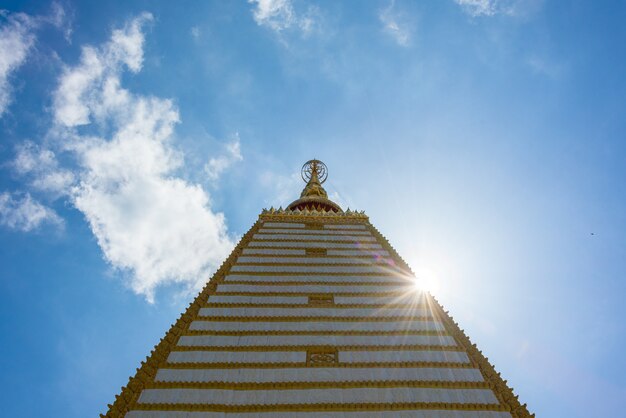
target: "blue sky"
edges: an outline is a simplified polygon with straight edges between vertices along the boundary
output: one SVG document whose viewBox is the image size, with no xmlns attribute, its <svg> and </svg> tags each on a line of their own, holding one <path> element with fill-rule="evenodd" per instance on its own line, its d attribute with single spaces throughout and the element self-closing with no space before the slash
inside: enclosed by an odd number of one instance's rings
<svg viewBox="0 0 626 418">
<path fill-rule="evenodd" d="M 625 324 L 626 264 L 626 47 L 626 5 L 618 1 L 483 0 L 375 1 L 131 2 L 3 2 L 0 20 L 0 316 L 0 383 L 6 416 L 86 417 L 103 412 L 132 372 L 265 207 L 289 204 L 303 187 L 298 172 L 303 162 L 316 156 L 329 166 L 328 192 L 340 205 L 365 211 L 538 417 L 626 417 L 621 400 L 626 398 Z"/>
</svg>

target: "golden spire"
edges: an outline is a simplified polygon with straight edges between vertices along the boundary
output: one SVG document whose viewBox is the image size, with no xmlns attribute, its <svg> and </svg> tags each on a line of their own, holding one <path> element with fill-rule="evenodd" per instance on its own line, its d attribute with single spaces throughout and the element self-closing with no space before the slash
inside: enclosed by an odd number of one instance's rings
<svg viewBox="0 0 626 418">
<path fill-rule="evenodd" d="M 301 172 L 302 179 L 307 183 L 301 194 L 299 199 L 291 203 L 288 207 L 289 210 L 304 209 L 324 211 L 343 212 L 337 204 L 328 199 L 327 193 L 321 185 L 326 181 L 328 173 L 326 165 L 322 162 L 316 159 L 308 160 L 302 167 Z"/>
</svg>

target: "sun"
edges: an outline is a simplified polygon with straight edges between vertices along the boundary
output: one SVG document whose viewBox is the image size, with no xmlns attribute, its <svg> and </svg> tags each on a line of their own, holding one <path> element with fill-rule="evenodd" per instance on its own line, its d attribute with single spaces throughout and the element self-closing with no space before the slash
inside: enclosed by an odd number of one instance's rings
<svg viewBox="0 0 626 418">
<path fill-rule="evenodd" d="M 413 269 L 415 276 L 413 283 L 415 289 L 421 291 L 428 292 L 433 295 L 438 295 L 441 291 L 441 282 L 437 273 L 432 268 L 420 267 L 421 268 Z"/>
</svg>

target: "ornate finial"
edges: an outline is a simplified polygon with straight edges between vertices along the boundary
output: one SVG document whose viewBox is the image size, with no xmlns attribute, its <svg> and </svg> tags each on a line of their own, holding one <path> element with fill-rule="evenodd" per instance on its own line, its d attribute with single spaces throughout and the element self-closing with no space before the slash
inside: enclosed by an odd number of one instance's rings
<svg viewBox="0 0 626 418">
<path fill-rule="evenodd" d="M 302 167 L 301 172 L 302 179 L 307 183 L 313 179 L 313 178 L 317 178 L 319 184 L 323 184 L 327 180 L 328 171 L 326 165 L 322 162 L 316 159 L 308 160 Z"/>
<path fill-rule="evenodd" d="M 328 196 L 322 185 L 326 180 L 328 175 L 328 169 L 324 163 L 316 159 L 308 160 L 302 167 L 301 172 L 302 179 L 308 183 L 303 190 L 299 199 L 291 203 L 288 208 L 290 210 L 302 210 L 306 209 L 311 210 L 317 210 L 337 212 L 342 212 L 341 208 L 335 203 L 328 199 Z"/>
</svg>

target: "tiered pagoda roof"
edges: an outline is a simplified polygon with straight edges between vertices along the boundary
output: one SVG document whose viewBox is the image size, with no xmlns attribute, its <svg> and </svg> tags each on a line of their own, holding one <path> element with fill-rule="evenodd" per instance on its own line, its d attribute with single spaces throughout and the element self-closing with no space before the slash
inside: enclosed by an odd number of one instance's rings
<svg viewBox="0 0 626 418">
<path fill-rule="evenodd" d="M 284 417 L 324 417 L 515 418 L 531 416 L 487 360 L 434 298 L 415 286 L 415 275 L 363 212 L 344 211 L 329 199 L 321 185 L 325 179 L 325 166 L 315 159 L 306 164 L 308 184 L 301 197 L 285 209 L 265 209 L 218 271 L 162 339 L 110 407 L 105 417 L 151 418 Z"/>
</svg>

